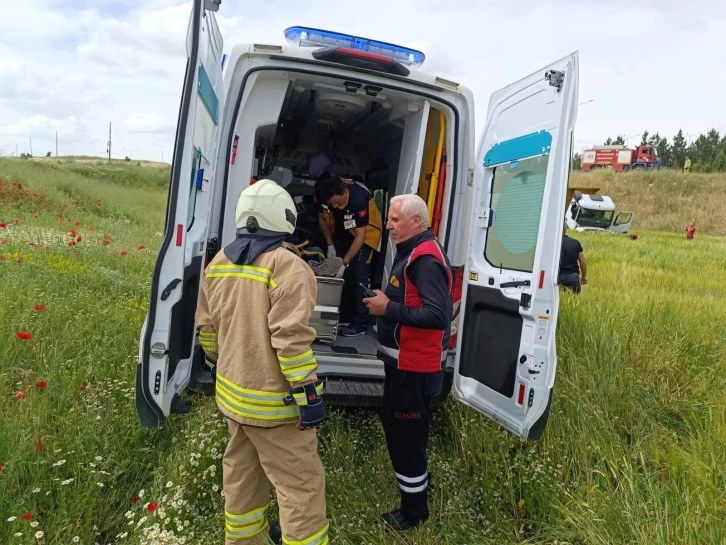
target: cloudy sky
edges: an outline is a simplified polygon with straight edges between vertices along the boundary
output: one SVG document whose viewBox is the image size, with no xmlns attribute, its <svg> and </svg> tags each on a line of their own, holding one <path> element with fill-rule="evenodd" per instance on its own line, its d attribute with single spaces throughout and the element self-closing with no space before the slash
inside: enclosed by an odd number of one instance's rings
<svg viewBox="0 0 726 545">
<path fill-rule="evenodd" d="M 477 101 L 477 131 L 482 131 L 488 97 L 493 91 L 577 49 L 580 53 L 580 107 L 576 130 L 576 150 L 621 133 L 635 143 L 644 129 L 671 137 L 681 128 L 692 138 L 712 128 L 726 134 L 726 69 L 726 3 L 722 0 L 661 0 L 645 2 L 630 0 L 388 0 L 223 0 L 218 17 L 225 39 L 225 51 L 238 42 L 284 43 L 283 30 L 292 24 L 326 28 L 414 47 L 428 55 L 423 69 L 471 87 Z M 0 0 L 5 15 L 0 41 L 0 156 L 30 151 L 31 137 L 34 156 L 54 150 L 57 130 L 60 154 L 105 155 L 109 122 L 113 123 L 113 156 L 170 161 L 185 65 L 185 34 L 192 3 L 171 0 Z"/>
</svg>

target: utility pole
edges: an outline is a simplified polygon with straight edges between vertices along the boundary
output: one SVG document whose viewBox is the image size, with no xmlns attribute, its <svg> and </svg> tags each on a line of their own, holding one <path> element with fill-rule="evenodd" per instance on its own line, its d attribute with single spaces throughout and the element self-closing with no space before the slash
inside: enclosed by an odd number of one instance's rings
<svg viewBox="0 0 726 545">
<path fill-rule="evenodd" d="M 58 135 L 56 130 L 55 137 L 55 147 L 56 152 L 55 154 L 57 159 L 58 155 Z"/>
<path fill-rule="evenodd" d="M 33 155 L 32 146 L 32 137 L 29 137 L 30 147 L 30 153 L 31 157 Z"/>
<path fill-rule="evenodd" d="M 108 160 L 110 164 L 111 161 L 112 139 L 112 134 L 111 129 L 112 125 L 110 121 L 109 123 L 109 136 L 107 146 L 108 156 Z"/>
</svg>

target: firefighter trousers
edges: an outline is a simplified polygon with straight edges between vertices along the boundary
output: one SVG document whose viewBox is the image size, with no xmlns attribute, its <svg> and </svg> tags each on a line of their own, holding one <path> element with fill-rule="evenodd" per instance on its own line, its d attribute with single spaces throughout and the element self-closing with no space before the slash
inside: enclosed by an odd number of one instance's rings
<svg viewBox="0 0 726 545">
<path fill-rule="evenodd" d="M 228 418 L 230 438 L 223 459 L 223 485 L 225 496 L 225 545 L 268 545 L 268 529 L 267 510 L 270 504 L 270 483 L 274 486 L 278 500 L 283 542 L 298 545 L 328 545 L 328 521 L 326 517 L 325 486 L 324 469 L 317 450 L 318 444 L 316 430 L 299 431 L 294 423 L 268 428 L 242 425 Z"/>
<path fill-rule="evenodd" d="M 400 370 L 386 364 L 385 375 L 383 409 L 381 415 L 387 446 L 401 495 L 401 509 L 409 520 L 414 521 L 428 516 L 428 497 L 430 478 L 427 468 L 427 450 L 431 417 L 431 403 L 433 398 L 441 389 L 443 375 L 441 371 L 433 373 L 418 373 Z"/>
</svg>

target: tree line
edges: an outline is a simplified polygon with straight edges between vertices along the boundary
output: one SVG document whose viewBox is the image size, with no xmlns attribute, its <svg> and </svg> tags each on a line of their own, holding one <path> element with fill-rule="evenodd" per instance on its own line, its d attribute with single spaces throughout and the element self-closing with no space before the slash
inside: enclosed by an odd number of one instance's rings
<svg viewBox="0 0 726 545">
<path fill-rule="evenodd" d="M 689 156 L 692 162 L 691 171 L 696 172 L 721 172 L 726 171 L 726 134 L 722 137 L 717 129 L 712 129 L 705 134 L 701 134 L 688 145 L 681 128 L 670 142 L 667 137 L 661 136 L 658 132 L 651 134 L 646 130 L 643 134 L 639 145 L 653 145 L 656 149 L 659 157 L 665 165 L 670 158 L 673 162 L 673 167 L 679 169 L 683 167 L 685 156 Z M 625 136 L 619 135 L 615 138 L 608 137 L 603 145 L 625 145 L 626 141 Z M 582 157 L 581 153 L 576 153 L 573 158 L 572 169 L 580 169 Z"/>
</svg>

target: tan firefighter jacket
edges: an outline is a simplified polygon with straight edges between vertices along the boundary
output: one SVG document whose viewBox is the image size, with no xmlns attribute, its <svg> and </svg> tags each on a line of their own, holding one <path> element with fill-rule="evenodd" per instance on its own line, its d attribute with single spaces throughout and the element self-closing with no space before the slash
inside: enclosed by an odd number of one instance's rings
<svg viewBox="0 0 726 545">
<path fill-rule="evenodd" d="M 216 379 L 216 401 L 221 413 L 242 424 L 269 427 L 296 420 L 300 417 L 297 405 L 284 405 L 283 398 L 291 387 L 304 385 L 317 380 L 317 364 L 310 345 L 315 337 L 315 329 L 309 326 L 309 319 L 315 305 L 317 286 L 313 272 L 294 250 L 285 245 L 259 255 L 250 265 L 235 265 L 221 250 L 207 266 L 195 318 L 201 345 L 208 357 L 217 360 Z"/>
</svg>

